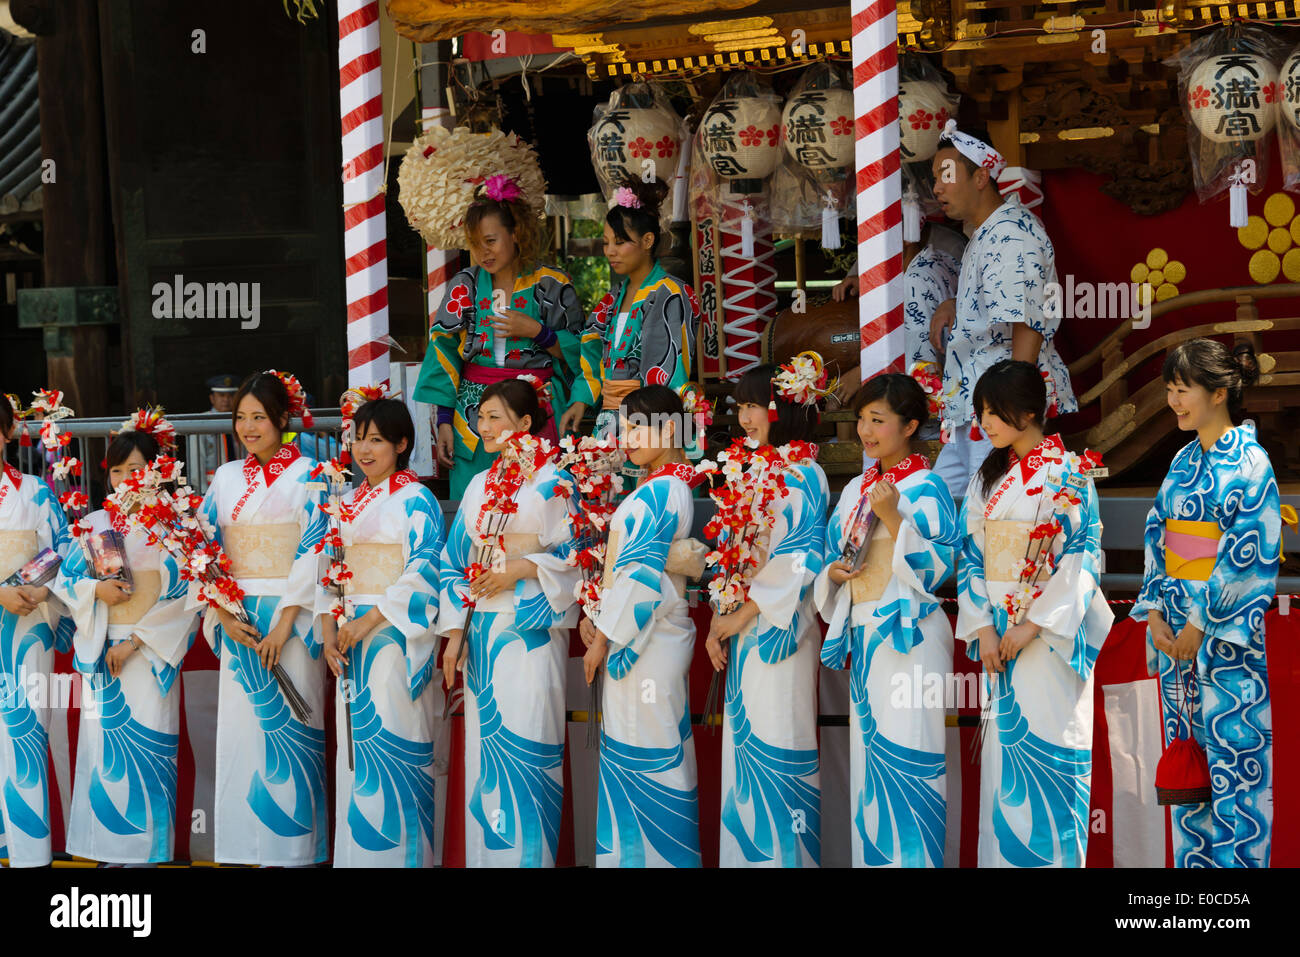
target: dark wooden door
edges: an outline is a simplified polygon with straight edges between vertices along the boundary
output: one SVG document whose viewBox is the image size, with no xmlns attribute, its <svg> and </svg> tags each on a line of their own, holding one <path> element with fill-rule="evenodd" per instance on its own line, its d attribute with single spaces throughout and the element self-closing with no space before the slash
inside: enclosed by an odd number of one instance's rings
<svg viewBox="0 0 1300 957">
<path fill-rule="evenodd" d="M 320 404 L 332 404 L 346 375 L 336 24 L 332 4 L 322 4 L 320 19 L 303 24 L 285 15 L 282 3 L 265 0 L 229 0 L 216 4 L 179 4 L 165 0 L 101 0 L 105 97 L 119 261 L 123 291 L 128 401 L 153 400 L 176 412 L 207 409 L 205 379 L 220 372 L 242 376 L 268 367 L 295 372 Z M 173 284 L 178 273 L 185 283 L 259 284 L 259 327 L 243 328 L 238 317 L 167 318 L 155 315 L 155 283 Z M 195 52 L 195 30 L 203 30 L 204 52 Z"/>
</svg>

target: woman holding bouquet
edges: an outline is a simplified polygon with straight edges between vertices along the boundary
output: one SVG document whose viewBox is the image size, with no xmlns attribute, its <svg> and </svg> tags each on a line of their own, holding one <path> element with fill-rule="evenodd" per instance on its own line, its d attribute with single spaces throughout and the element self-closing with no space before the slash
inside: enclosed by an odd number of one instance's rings
<svg viewBox="0 0 1300 957">
<path fill-rule="evenodd" d="M 180 710 L 179 669 L 195 635 L 196 615 L 186 602 L 187 586 L 176 560 L 108 502 L 108 507 L 91 513 L 71 528 L 79 546 L 69 547 L 55 587 L 76 623 L 73 664 L 82 675 L 83 697 L 67 851 L 81 858 L 123 864 L 156 864 L 172 860 L 175 838 Z M 158 410 L 142 409 L 126 422 L 109 443 L 104 464 L 113 489 L 159 457 L 175 452 L 174 431 Z M 115 562 L 114 557 L 124 557 L 130 582 L 104 576 Z M 114 531 L 121 536 L 121 553 L 115 542 L 104 544 Z"/>
<path fill-rule="evenodd" d="M 339 681 L 335 702 L 337 738 L 334 866 L 430 867 L 434 862 L 434 759 L 436 672 L 439 560 L 446 539 L 440 505 L 407 467 L 414 442 L 414 424 L 403 401 L 379 397 L 360 405 L 354 416 L 351 458 L 367 480 L 344 496 L 340 536 L 343 553 L 345 604 L 339 607 L 335 594 L 318 591 L 318 612 L 341 615 L 336 635 L 332 619 L 322 618 L 325 660 L 336 676 L 345 677 L 344 664 L 351 662 L 350 687 Z M 352 769 L 349 765 L 347 710 L 352 714 Z"/>
<path fill-rule="evenodd" d="M 604 232 L 605 253 L 614 274 L 625 278 L 601 300 L 586 322 L 581 341 L 581 373 L 574 384 L 573 403 L 562 417 L 560 432 L 576 430 L 588 408 L 600 400 L 603 406 L 596 425 L 596 435 L 606 434 L 615 427 L 622 398 L 644 385 L 665 385 L 676 391 L 691 378 L 691 357 L 700 316 L 699 302 L 689 285 L 664 271 L 656 255 L 661 233 L 659 206 L 668 190 L 660 180 L 648 184 L 634 179 L 617 189 L 611 199 Z"/>
<path fill-rule="evenodd" d="M 56 633 L 63 610 L 47 586 L 0 584 L 0 858 L 7 857 L 13 867 L 39 867 L 51 864 L 48 730 L 52 711 L 48 701 L 28 700 L 29 679 L 35 675 L 49 676 L 53 670 Z M 71 543 L 66 518 L 49 487 L 37 477 L 21 473 L 4 460 L 5 449 L 15 434 L 17 408 L 6 396 L 0 395 L 0 583 L 4 582 L 46 548 L 63 554 Z"/>
<path fill-rule="evenodd" d="M 956 507 L 945 483 L 932 472 L 926 457 L 912 451 L 912 443 L 930 416 L 926 394 L 913 377 L 885 373 L 868 380 L 852 398 L 859 439 L 873 465 L 846 486 L 826 529 L 824 569 L 818 574 L 815 590 L 818 607 L 829 624 L 820 658 L 828 668 L 851 668 L 850 802 L 853 866 L 943 867 L 947 810 L 945 701 L 926 701 L 922 707 L 897 708 L 891 701 L 902 682 L 912 702 L 922 700 L 915 674 L 945 676 L 953 669 L 953 631 L 935 593 L 956 567 L 956 550 L 961 544 Z"/>
<path fill-rule="evenodd" d="M 671 572 L 673 547 L 689 537 L 693 518 L 693 491 L 702 478 L 686 461 L 681 441 L 686 417 L 680 395 L 665 385 L 651 385 L 628 394 L 622 403 L 620 429 L 630 463 L 648 471 L 644 481 L 618 506 L 610 522 L 599 610 L 594 619 L 584 618 L 579 628 L 588 647 L 583 664 L 589 684 L 603 665 L 608 673 L 603 690 L 597 822 L 597 866 L 648 867 L 700 867 L 697 778 L 688 691 L 688 675 L 696 635 L 687 610 L 686 575 Z"/>
<path fill-rule="evenodd" d="M 537 214 L 514 180 L 500 174 L 488 178 L 465 214 L 465 232 L 476 264 L 455 275 L 431 325 L 429 346 L 414 397 L 437 406 L 437 450 L 440 463 L 451 468 L 450 499 L 461 499 L 471 479 L 491 465 L 495 455 L 486 450 L 477 431 L 477 410 L 486 386 L 527 373 L 549 384 L 556 409 L 565 408 L 579 372 L 579 342 L 585 317 L 568 274 L 538 262 L 546 243 Z M 557 437 L 553 420 L 545 433 L 554 445 Z"/>
<path fill-rule="evenodd" d="M 1160 679 L 1166 742 L 1191 737 L 1204 746 L 1209 765 L 1210 799 L 1173 806 L 1174 861 L 1178 867 L 1266 867 L 1269 863 L 1272 816 L 1272 721 L 1264 642 L 1264 615 L 1274 597 L 1280 557 L 1280 506 L 1278 488 L 1268 456 L 1256 440 L 1254 423 L 1243 421 L 1242 392 L 1259 377 L 1258 365 L 1249 344 L 1239 344 L 1232 352 L 1213 340 L 1197 339 L 1178 345 L 1167 357 L 1163 370 L 1168 402 L 1182 431 L 1195 431 L 1197 437 L 1176 455 L 1146 521 L 1144 582 L 1131 616 L 1148 621 L 1148 662 Z M 1189 696 L 1190 723 L 1178 705 Z"/>
<path fill-rule="evenodd" d="M 311 479 L 316 463 L 282 440 L 290 418 L 306 414 L 302 388 L 292 375 L 271 371 L 250 375 L 237 392 L 232 417 L 235 433 L 250 453 L 245 460 L 226 463 L 217 470 L 200 509 L 231 562 L 231 574 L 242 591 L 246 623 L 224 608 L 207 612 L 208 638 L 221 661 L 216 751 L 215 860 L 224 863 L 299 866 L 323 862 L 327 849 L 324 710 L 325 677 L 321 638 L 312 628 L 320 561 L 315 547 L 326 531 L 323 484 Z M 278 663 L 311 711 L 305 721 L 296 716 L 271 670 Z M 191 607 L 198 606 L 197 589 L 192 586 Z"/>
<path fill-rule="evenodd" d="M 574 545 L 568 515 L 577 502 L 572 478 L 554 465 L 557 450 L 540 437 L 551 416 L 539 397 L 540 381 L 527 376 L 488 385 L 478 404 L 478 429 L 488 455 L 497 460 L 468 483 L 442 553 L 438 632 L 449 637 L 441 660 L 445 684 L 450 690 L 458 667 L 464 674 L 466 817 L 466 866 L 553 867 L 557 856 L 562 809 L 566 671 L 570 630 L 577 621 L 575 594 L 581 572 L 567 562 Z"/>
<path fill-rule="evenodd" d="M 1093 665 L 1114 618 L 1099 587 L 1102 559 L 1096 492 L 1086 472 L 1094 457 L 1067 453 L 1059 436 L 1042 434 L 1048 398 L 1043 378 L 1034 364 L 1002 359 L 980 377 L 972 403 L 994 448 L 969 483 L 958 524 L 964 535 L 959 573 L 959 608 L 956 635 L 983 664 L 990 699 L 982 723 L 979 866 L 1083 867 L 1086 857 L 1093 731 Z"/>
<path fill-rule="evenodd" d="M 785 367 L 760 366 L 740 378 L 735 393 L 739 422 L 754 449 L 748 452 L 747 500 L 772 511 L 772 526 L 748 525 L 748 547 L 757 553 L 757 566 L 748 582 L 748 595 L 734 607 L 715 608 L 705 648 L 716 670 L 727 667 L 721 787 L 720 866 L 813 867 L 820 865 L 820 797 L 817 728 L 817 682 L 820 630 L 810 588 L 821 566 L 828 499 L 827 479 L 816 461 L 816 446 L 812 444 L 825 378 L 818 356 L 805 353 Z M 742 530 L 730 529 L 719 534 L 718 547 L 724 550 Z"/>
</svg>

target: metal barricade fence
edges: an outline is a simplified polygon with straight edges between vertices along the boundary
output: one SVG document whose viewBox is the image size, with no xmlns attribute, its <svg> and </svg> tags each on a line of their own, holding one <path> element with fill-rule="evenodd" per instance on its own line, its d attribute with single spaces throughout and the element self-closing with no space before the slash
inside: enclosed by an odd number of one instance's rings
<svg viewBox="0 0 1300 957">
<path fill-rule="evenodd" d="M 97 508 L 96 487 L 106 493 L 107 477 L 100 465 L 106 454 L 111 435 L 121 429 L 124 417 L 69 418 L 58 421 L 59 431 L 73 438 L 64 452 L 48 452 L 39 441 L 39 421 L 21 422 L 18 428 L 26 430 L 32 441 L 30 446 L 20 444 L 16 435 L 11 445 L 17 446 L 17 464 L 19 470 L 48 480 L 51 464 L 65 454 L 82 462 L 82 476 L 69 476 L 68 487 L 86 492 L 92 499 L 91 509 Z M 200 494 L 205 493 L 217 468 L 229 460 L 243 457 L 243 447 L 233 435 L 230 415 L 223 413 L 166 415 L 176 431 L 177 457 L 185 463 L 185 475 L 191 487 Z M 311 429 L 303 429 L 300 419 L 290 420 L 288 432 L 294 435 L 291 440 L 306 456 L 322 461 L 338 455 L 342 425 L 341 410 L 335 409 L 312 410 L 313 422 Z"/>
</svg>

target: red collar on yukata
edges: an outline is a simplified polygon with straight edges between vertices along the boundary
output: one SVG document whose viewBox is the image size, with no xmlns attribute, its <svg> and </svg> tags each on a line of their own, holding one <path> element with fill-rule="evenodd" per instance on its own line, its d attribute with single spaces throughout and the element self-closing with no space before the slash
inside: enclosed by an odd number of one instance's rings
<svg viewBox="0 0 1300 957">
<path fill-rule="evenodd" d="M 22 481 L 23 475 L 20 471 L 7 463 L 4 463 L 3 474 L 10 482 L 16 490 L 20 489 Z"/>
<path fill-rule="evenodd" d="M 1063 461 L 1065 453 L 1065 448 L 1058 433 L 1044 437 L 1042 442 L 1035 446 L 1023 460 L 1019 461 L 1021 472 L 1022 481 L 1028 483 L 1036 472 L 1048 461 Z M 1018 461 L 1014 449 L 1011 449 L 1011 461 L 1013 465 Z"/>
<path fill-rule="evenodd" d="M 930 468 L 930 463 L 926 457 L 918 452 L 909 455 L 885 472 L 883 477 L 896 485 L 903 479 L 916 472 Z M 863 478 L 862 487 L 864 494 L 881 478 L 877 463 L 868 468 Z"/>
<path fill-rule="evenodd" d="M 665 476 L 674 477 L 686 483 L 693 489 L 699 486 L 703 480 L 703 476 L 691 465 L 683 463 L 670 463 L 655 470 L 647 476 L 646 481 Z"/>
<path fill-rule="evenodd" d="M 295 445 L 285 443 L 263 468 L 257 458 L 251 454 L 246 458 L 243 467 L 243 471 L 247 484 L 251 486 L 255 482 L 259 469 L 263 472 L 267 487 L 295 461 L 301 457 L 301 453 Z"/>
<path fill-rule="evenodd" d="M 413 483 L 418 483 L 419 479 L 412 470 L 407 469 L 396 472 L 384 483 L 377 487 L 366 484 L 359 486 L 354 496 L 351 507 L 354 518 L 358 516 L 372 501 L 378 497 L 380 490 L 386 490 L 389 495 L 395 494 L 402 488 Z"/>
</svg>

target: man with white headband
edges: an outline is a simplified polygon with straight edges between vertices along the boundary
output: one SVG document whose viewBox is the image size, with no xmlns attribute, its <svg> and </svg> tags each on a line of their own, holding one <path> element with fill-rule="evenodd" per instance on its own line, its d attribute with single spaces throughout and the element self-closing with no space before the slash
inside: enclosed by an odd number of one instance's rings
<svg viewBox="0 0 1300 957">
<path fill-rule="evenodd" d="M 959 131 L 954 120 L 949 120 L 932 163 L 935 195 L 947 217 L 965 222 L 971 238 L 963 254 L 957 296 L 938 305 L 931 323 L 931 340 L 943 357 L 943 427 L 949 438 L 934 466 L 954 496 L 964 495 L 969 481 L 992 447 L 981 431 L 972 403 L 973 388 L 984 371 L 1002 359 L 1014 359 L 1036 363 L 1047 381 L 1050 416 L 1078 410 L 1068 371 L 1053 342 L 1061 318 L 1045 309 L 1045 290 L 1057 280 L 1053 247 L 1041 222 L 1011 192 L 1005 200 L 998 191 L 997 178 L 1007 164 L 1005 159 L 989 145 L 987 133 Z"/>
</svg>

